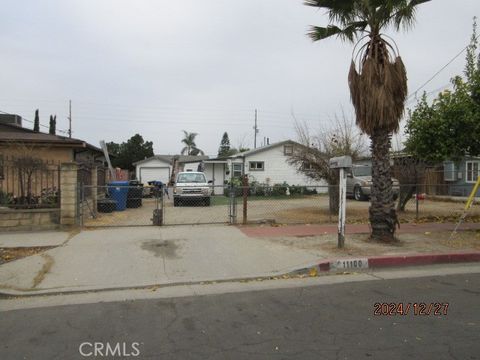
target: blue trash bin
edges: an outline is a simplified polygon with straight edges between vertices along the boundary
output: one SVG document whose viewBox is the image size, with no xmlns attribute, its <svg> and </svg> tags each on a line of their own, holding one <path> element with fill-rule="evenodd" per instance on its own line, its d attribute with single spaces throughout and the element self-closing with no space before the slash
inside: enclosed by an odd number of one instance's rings
<svg viewBox="0 0 480 360">
<path fill-rule="evenodd" d="M 116 211 L 122 211 L 126 209 L 127 198 L 128 192 L 129 186 L 128 188 L 129 182 L 127 181 L 115 181 L 108 183 L 108 191 L 110 198 L 116 201 Z"/>
</svg>

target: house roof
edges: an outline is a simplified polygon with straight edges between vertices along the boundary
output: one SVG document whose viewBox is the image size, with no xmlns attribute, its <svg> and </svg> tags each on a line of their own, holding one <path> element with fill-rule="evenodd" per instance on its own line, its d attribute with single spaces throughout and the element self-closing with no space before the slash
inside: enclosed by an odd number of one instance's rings
<svg viewBox="0 0 480 360">
<path fill-rule="evenodd" d="M 155 156 L 151 157 L 133 163 L 134 166 L 153 160 L 159 160 L 164 162 L 171 163 L 172 159 L 175 158 L 177 159 L 179 163 L 199 162 L 200 161 L 209 159 L 209 157 L 208 156 L 204 156 L 182 155 L 153 155 Z"/>
<path fill-rule="evenodd" d="M 209 158 L 209 156 L 202 156 L 184 155 L 178 155 L 177 158 L 179 163 L 189 163 L 202 161 L 210 159 Z"/>
<path fill-rule="evenodd" d="M 263 146 L 258 148 L 246 151 L 236 154 L 232 155 L 227 158 L 232 159 L 243 157 L 242 158 L 265 151 L 270 150 L 279 146 L 281 146 L 289 144 L 301 146 L 301 144 L 296 142 L 297 141 L 289 140 L 284 140 L 272 144 Z M 225 158 L 219 158 L 216 160 L 225 160 Z"/>
<path fill-rule="evenodd" d="M 172 155 L 154 155 L 154 156 L 138 161 L 133 163 L 134 166 L 151 161 L 152 160 L 159 160 L 168 163 L 170 163 L 173 157 Z"/>
<path fill-rule="evenodd" d="M 27 143 L 44 145 L 68 147 L 73 148 L 86 148 L 100 153 L 104 153 L 101 149 L 82 140 L 62 136 L 43 133 L 24 128 L 17 125 L 11 124 L 0 123 L 0 143 L 6 144 L 17 143 Z"/>
</svg>

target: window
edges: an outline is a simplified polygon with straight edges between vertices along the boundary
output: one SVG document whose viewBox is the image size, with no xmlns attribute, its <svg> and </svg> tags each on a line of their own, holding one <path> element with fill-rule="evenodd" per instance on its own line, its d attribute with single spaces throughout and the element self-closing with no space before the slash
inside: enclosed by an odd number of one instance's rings
<svg viewBox="0 0 480 360">
<path fill-rule="evenodd" d="M 313 171 L 314 169 L 314 168 L 311 163 L 304 161 L 306 162 L 303 162 L 302 166 L 302 170 L 305 171 Z"/>
<path fill-rule="evenodd" d="M 443 163 L 444 171 L 444 180 L 447 181 L 455 181 L 455 167 L 453 162 L 451 161 L 447 161 Z"/>
<path fill-rule="evenodd" d="M 292 155 L 293 153 L 293 145 L 289 144 L 291 145 L 284 145 L 284 155 Z"/>
<path fill-rule="evenodd" d="M 249 162 L 249 169 L 252 171 L 263 171 L 264 169 L 264 164 L 263 160 L 262 162 L 254 161 L 256 162 Z"/>
<path fill-rule="evenodd" d="M 466 182 L 469 183 L 474 183 L 477 181 L 479 173 L 479 161 L 467 161 L 466 164 Z"/>
<path fill-rule="evenodd" d="M 234 163 L 233 166 L 233 177 L 241 177 L 242 175 L 242 164 L 236 163 Z"/>
</svg>

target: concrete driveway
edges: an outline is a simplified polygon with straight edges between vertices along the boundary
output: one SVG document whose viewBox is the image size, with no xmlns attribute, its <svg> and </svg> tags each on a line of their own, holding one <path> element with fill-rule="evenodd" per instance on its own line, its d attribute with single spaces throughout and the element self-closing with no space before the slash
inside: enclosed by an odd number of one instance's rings
<svg viewBox="0 0 480 360">
<path fill-rule="evenodd" d="M 80 232 L 63 245 L 39 254 L 1 265 L 0 270 L 0 291 L 7 293 L 42 293 L 129 287 L 243 278 L 251 277 L 277 275 L 313 262 L 319 258 L 314 251 L 293 249 L 282 244 L 276 244 L 265 240 L 249 237 L 235 227 L 218 225 L 202 226 L 156 227 L 130 227 L 119 229 L 112 228 Z"/>
</svg>

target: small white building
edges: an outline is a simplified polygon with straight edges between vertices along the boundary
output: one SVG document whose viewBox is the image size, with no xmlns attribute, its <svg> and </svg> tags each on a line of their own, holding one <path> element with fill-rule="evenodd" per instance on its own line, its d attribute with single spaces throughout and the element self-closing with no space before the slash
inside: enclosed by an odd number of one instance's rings
<svg viewBox="0 0 480 360">
<path fill-rule="evenodd" d="M 136 168 L 136 179 L 145 184 L 151 181 L 160 181 L 166 184 L 170 181 L 173 172 L 186 171 L 189 169 L 196 171 L 199 163 L 203 160 L 208 159 L 208 156 L 198 156 L 176 155 L 155 155 L 155 156 L 136 162 L 133 164 Z"/>
</svg>

